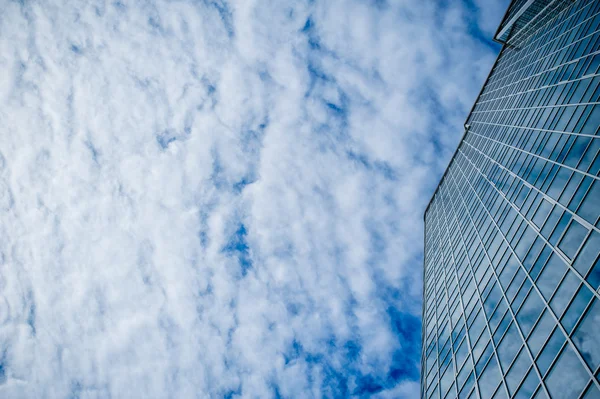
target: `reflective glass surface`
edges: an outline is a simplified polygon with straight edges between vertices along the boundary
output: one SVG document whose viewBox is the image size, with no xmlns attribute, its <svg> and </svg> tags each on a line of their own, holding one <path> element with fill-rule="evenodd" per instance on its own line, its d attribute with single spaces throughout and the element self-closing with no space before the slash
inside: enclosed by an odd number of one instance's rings
<svg viewBox="0 0 600 399">
<path fill-rule="evenodd" d="M 536 1 L 519 23 L 518 35 L 505 34 L 506 41 L 465 125 L 466 132 L 425 213 L 424 305 L 423 312 L 422 393 L 423 398 L 600 398 L 600 258 L 600 0 Z M 520 15 L 517 8 L 531 2 L 514 0 L 507 15 Z M 511 26 L 505 19 L 502 26 Z"/>
</svg>

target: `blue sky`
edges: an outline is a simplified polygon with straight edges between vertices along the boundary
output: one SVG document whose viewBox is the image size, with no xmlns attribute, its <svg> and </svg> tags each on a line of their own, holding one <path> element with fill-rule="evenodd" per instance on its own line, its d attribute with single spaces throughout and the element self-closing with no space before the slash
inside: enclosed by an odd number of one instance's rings
<svg viewBox="0 0 600 399">
<path fill-rule="evenodd" d="M 418 397 L 419 389 L 422 235 L 422 213 L 461 136 L 464 120 L 500 48 L 490 40 L 507 4 L 507 0 L 431 1 L 406 0 L 392 1 L 95 1 L 3 2 L 0 9 L 0 397 L 95 398 L 259 398 Z"/>
</svg>

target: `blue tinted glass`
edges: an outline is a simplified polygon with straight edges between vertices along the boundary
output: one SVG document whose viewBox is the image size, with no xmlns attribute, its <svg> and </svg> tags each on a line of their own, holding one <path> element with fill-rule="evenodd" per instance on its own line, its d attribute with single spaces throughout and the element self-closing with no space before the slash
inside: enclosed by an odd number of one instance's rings
<svg viewBox="0 0 600 399">
<path fill-rule="evenodd" d="M 489 359 L 492 357 L 493 351 L 493 347 L 492 345 L 488 343 L 481 355 L 476 365 L 476 373 L 479 374 L 481 373 Z"/>
<path fill-rule="evenodd" d="M 506 377 L 506 382 L 510 393 L 514 394 L 518 387 L 521 381 L 524 377 L 532 363 L 530 358 L 525 349 L 523 349 L 518 356 L 511 367 Z"/>
<path fill-rule="evenodd" d="M 555 245 L 558 241 L 561 236 L 568 225 L 570 220 L 571 220 L 571 215 L 566 212 L 564 212 L 558 223 L 550 236 L 551 237 L 547 240 L 551 243 L 549 244 Z"/>
<path fill-rule="evenodd" d="M 600 258 L 596 260 L 596 261 L 593 265 L 586 279 L 591 286 L 595 289 L 599 289 L 597 288 L 600 287 Z"/>
<path fill-rule="evenodd" d="M 531 290 L 525 302 L 517 315 L 517 320 L 519 324 L 524 335 L 527 336 L 531 330 L 535 322 L 540 315 L 544 308 L 544 304 L 542 300 L 538 294 L 533 290 Z"/>
<path fill-rule="evenodd" d="M 597 130 L 600 125 L 600 107 L 596 104 L 590 115 L 582 128 L 581 133 L 586 134 L 591 134 L 591 135 L 595 134 Z"/>
<path fill-rule="evenodd" d="M 570 399 L 577 399 L 585 387 L 589 377 L 583 366 L 570 347 L 566 346 L 551 370 L 545 380 L 548 391 L 553 398 Z"/>
<path fill-rule="evenodd" d="M 595 370 L 600 364 L 600 307 L 598 300 L 594 300 L 591 306 L 575 331 L 573 335 L 573 342 L 577 347 L 579 351 L 592 370 Z"/>
<path fill-rule="evenodd" d="M 561 348 L 565 340 L 563 333 L 557 328 L 553 333 L 536 361 L 541 374 L 544 375 L 548 369 Z"/>
<path fill-rule="evenodd" d="M 546 299 L 550 299 L 560 280 L 563 276 L 567 268 L 566 264 L 562 261 L 556 253 L 553 253 L 547 263 L 537 280 L 536 283 L 542 294 Z"/>
<path fill-rule="evenodd" d="M 546 238 L 549 238 L 553 231 L 556 225 L 562 216 L 563 212 L 562 208 L 555 206 L 546 221 L 541 231 L 542 235 Z"/>
<path fill-rule="evenodd" d="M 523 266 L 528 270 L 530 270 L 541 251 L 544 247 L 544 245 L 543 240 L 539 237 L 538 237 L 532 246 L 529 252 L 523 262 Z"/>
<path fill-rule="evenodd" d="M 559 318 L 565 309 L 568 305 L 579 286 L 580 280 L 573 272 L 568 271 L 566 276 L 560 284 L 558 289 L 551 300 L 550 305 L 552 309 Z"/>
<path fill-rule="evenodd" d="M 468 348 L 466 340 L 463 340 L 463 341 L 459 348 L 457 349 L 455 357 L 456 359 L 456 363 L 458 367 L 461 367 L 468 354 Z"/>
<path fill-rule="evenodd" d="M 536 212 L 532 220 L 537 226 L 541 228 L 552 208 L 552 204 L 548 201 L 544 199 L 541 203 Z"/>
<path fill-rule="evenodd" d="M 454 370 L 451 364 L 446 370 L 442 376 L 440 383 L 440 387 L 442 395 L 445 395 L 446 393 L 450 388 L 453 382 L 454 376 Z"/>
<path fill-rule="evenodd" d="M 578 208 L 586 193 L 588 189 L 594 181 L 591 177 L 585 177 L 576 191 L 568 206 L 568 210 L 574 211 Z"/>
<path fill-rule="evenodd" d="M 535 396 L 534 395 L 534 399 L 548 399 L 548 397 L 543 390 L 543 389 L 539 388 Z"/>
<path fill-rule="evenodd" d="M 486 368 L 481 375 L 479 379 L 479 385 L 482 399 L 487 399 L 491 398 L 500 382 L 501 376 L 495 358 L 492 357 Z"/>
<path fill-rule="evenodd" d="M 590 235 L 573 264 L 573 267 L 583 276 L 585 276 L 597 257 L 600 252 L 600 234 L 595 231 L 592 231 L 591 235 Z"/>
<path fill-rule="evenodd" d="M 581 285 L 575 297 L 572 302 L 569 306 L 562 319 L 561 323 L 567 332 L 570 333 L 576 323 L 582 315 L 589 302 L 593 295 L 591 291 L 585 286 Z"/>
<path fill-rule="evenodd" d="M 549 257 L 552 253 L 552 249 L 548 246 L 546 246 L 542 251 L 536 262 L 534 263 L 533 267 L 530 272 L 530 275 L 532 279 L 536 279 L 539 274 L 544 266 Z"/>
<path fill-rule="evenodd" d="M 461 388 L 470 377 L 473 373 L 473 368 L 470 362 L 471 361 L 467 361 L 464 366 L 459 373 L 457 379 L 457 385 L 460 391 Z"/>
<path fill-rule="evenodd" d="M 590 223 L 594 225 L 600 213 L 600 183 L 596 180 L 591 187 L 577 212 L 578 214 Z"/>
<path fill-rule="evenodd" d="M 588 230 L 579 223 L 577 221 L 573 220 L 570 225 L 567 229 L 558 246 L 569 258 L 573 259 L 587 234 Z"/>
<path fill-rule="evenodd" d="M 474 385 L 475 380 L 474 376 L 475 375 L 471 372 L 464 386 L 461 390 L 459 396 L 460 399 L 467 398 L 470 392 Z"/>
<path fill-rule="evenodd" d="M 536 356 L 546 341 L 547 338 L 556 324 L 548 311 L 546 311 L 538 322 L 528 339 L 528 344 L 533 356 Z"/>
<path fill-rule="evenodd" d="M 498 356 L 501 364 L 504 369 L 507 369 L 519 350 L 523 343 L 517 331 L 517 326 L 513 323 L 507 331 L 505 335 L 497 349 Z"/>
<path fill-rule="evenodd" d="M 520 399 L 530 399 L 534 393 L 538 386 L 540 381 L 534 369 L 531 368 L 525 380 L 513 398 Z"/>
<path fill-rule="evenodd" d="M 586 391 L 585 396 L 584 394 L 583 399 L 596 399 L 600 398 L 600 390 L 592 383 Z"/>
</svg>

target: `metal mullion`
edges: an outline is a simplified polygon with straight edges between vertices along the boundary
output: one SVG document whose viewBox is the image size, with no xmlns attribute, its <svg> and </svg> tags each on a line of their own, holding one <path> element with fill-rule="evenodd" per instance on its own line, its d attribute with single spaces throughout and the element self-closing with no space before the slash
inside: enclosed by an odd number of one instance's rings
<svg viewBox="0 0 600 399">
<path fill-rule="evenodd" d="M 485 313 L 485 309 L 481 294 L 475 274 L 471 260 L 467 254 L 468 265 L 472 276 L 475 289 L 477 293 L 485 325 L 490 337 L 490 344 L 491 346 L 501 374 L 501 385 L 503 385 L 507 396 L 510 397 L 502 369 L 496 349 L 495 343 L 493 339 L 493 334 L 489 325 L 489 322 Z M 478 232 L 469 215 L 469 220 L 471 220 L 471 225 L 479 238 Z M 487 253 L 483 242 L 479 239 L 480 244 L 484 252 L 487 256 Z M 452 206 L 452 210 L 456 219 L 456 210 Z M 459 198 L 463 199 L 461 193 L 457 190 Z M 490 261 L 490 266 L 493 274 L 494 272 L 492 263 Z M 454 180 L 454 176 L 447 176 L 453 180 Z M 481 370 L 485 371 L 487 365 Z M 465 208 L 466 204 L 462 201 Z M 462 244 L 466 247 L 465 243 Z M 456 182 L 454 182 L 455 186 Z"/>
<path fill-rule="evenodd" d="M 469 132 L 476 136 L 483 137 L 488 140 L 499 143 L 500 144 L 512 148 L 517 151 L 530 155 L 548 162 L 549 163 L 560 166 L 565 168 L 579 173 L 592 178 L 596 180 L 600 180 L 600 177 L 592 175 L 588 173 L 566 165 L 557 162 L 532 153 L 528 151 L 523 150 L 508 144 L 499 141 L 494 139 L 489 138 L 473 131 L 469 129 Z M 460 152 L 460 147 L 458 149 Z"/>
<path fill-rule="evenodd" d="M 524 349 L 526 349 L 532 364 L 534 368 L 546 395 L 550 398 L 550 394 L 549 394 L 539 369 L 531 352 L 528 345 L 520 325 L 517 321 L 516 314 L 512 311 L 511 303 L 506 296 L 506 292 L 502 289 L 500 291 L 504 299 L 508 305 L 507 307 L 514 322 L 520 337 L 523 342 Z M 509 249 L 519 264 L 525 272 L 527 277 L 531 278 L 521 263 L 520 259 L 515 253 L 510 243 L 506 238 L 499 227 L 489 213 L 487 209 L 479 197 L 479 196 L 468 181 L 467 182 L 473 191 L 475 191 L 475 195 L 488 214 L 494 224 L 498 230 L 498 232 L 502 237 L 505 241 Z M 489 261 L 497 283 L 501 287 L 500 283 L 500 279 L 497 274 L 491 259 L 484 246 L 485 254 Z M 543 301 L 545 301 L 544 297 L 538 292 Z M 535 283 L 531 280 L 532 286 L 535 287 Z M 546 302 L 545 304 L 549 309 L 550 307 Z M 508 386 L 506 386 L 506 392 L 508 393 Z M 465 174 L 464 173 L 461 168 L 461 173 Z M 504 381 L 504 372 L 502 377 Z M 501 367 L 500 362 L 498 362 L 500 367 Z M 506 334 L 506 330 L 505 332 L 502 334 Z M 511 397 L 510 393 L 508 396 Z M 487 180 L 489 184 L 489 180 L 485 179 Z"/>
<path fill-rule="evenodd" d="M 474 357 L 473 356 L 473 346 L 471 345 L 470 338 L 468 331 L 468 321 L 466 315 L 461 289 L 461 285 L 458 276 L 456 259 L 454 252 L 454 248 L 451 244 L 450 256 L 451 255 L 454 266 L 454 277 L 456 280 L 459 300 L 462 312 L 462 317 L 464 321 L 465 337 L 468 346 L 469 352 L 475 384 L 474 386 L 477 390 L 477 396 L 480 397 L 478 388 L 478 379 L 476 374 Z M 446 221 L 444 225 L 448 236 L 450 235 L 450 233 L 447 221 L 448 221 L 447 212 L 444 208 L 443 216 Z M 455 387 L 456 385 L 457 398 L 460 392 L 457 379 L 460 370 L 456 366 Z M 462 242 L 462 232 L 457 232 L 460 236 Z"/>
<path fill-rule="evenodd" d="M 526 180 L 503 165 L 479 150 L 476 147 L 465 141 L 465 143 L 474 149 L 488 158 L 491 162 L 495 163 L 500 167 L 506 170 L 514 177 L 519 179 L 524 185 L 542 195 L 542 197 L 551 203 L 551 204 L 556 205 L 568 213 L 581 224 L 591 230 L 595 230 L 596 232 L 600 233 L 600 228 L 599 228 L 585 220 L 562 204 L 539 189 L 535 186 L 526 181 Z M 537 231 L 542 229 L 537 229 L 537 225 L 536 227 Z"/>
<path fill-rule="evenodd" d="M 546 306 L 548 311 L 556 322 L 558 327 L 564 335 L 566 339 L 570 344 L 575 351 L 576 355 L 590 376 L 594 379 L 596 385 L 600 390 L 600 385 L 596 379 L 595 379 L 593 371 L 589 367 L 579 352 L 579 351 L 572 341 L 569 334 L 566 333 L 566 331 L 560 322 L 560 320 L 555 314 L 549 303 L 541 293 L 535 282 L 531 277 L 529 273 L 524 266 L 514 251 L 511 244 L 507 239 L 507 243 L 510 249 L 518 263 L 518 264 L 523 270 L 526 274 L 526 278 L 529 278 L 532 284 L 532 287 L 535 287 L 536 291 Z M 559 253 L 554 250 L 554 246 L 548 243 L 542 235 L 538 235 L 538 237 L 541 237 L 547 245 L 549 245 L 552 250 L 561 258 L 564 257 Z M 525 221 L 527 224 L 533 225 L 517 210 L 515 206 L 511 203 L 512 206 Z M 596 290 L 591 289 L 592 293 L 597 297 L 599 296 Z M 584 278 L 583 283 L 589 288 L 591 287 Z M 499 195 L 503 196 L 503 194 L 499 191 Z M 567 262 L 567 267 L 571 268 L 570 266 Z M 519 325 L 519 331 L 522 336 L 521 331 Z M 537 364 L 535 369 L 539 372 L 537 369 Z M 479 197 L 476 193 L 476 195 L 479 200 Z M 483 174 L 483 177 L 487 179 Z M 576 274 L 579 276 L 579 273 Z M 475 165 L 474 167 L 477 169 Z M 502 236 L 506 239 L 506 237 Z"/>
</svg>

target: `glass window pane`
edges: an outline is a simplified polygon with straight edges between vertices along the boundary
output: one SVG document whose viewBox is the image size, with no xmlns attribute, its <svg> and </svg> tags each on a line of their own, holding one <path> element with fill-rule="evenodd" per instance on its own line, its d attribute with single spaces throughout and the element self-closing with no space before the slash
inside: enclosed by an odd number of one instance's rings
<svg viewBox="0 0 600 399">
<path fill-rule="evenodd" d="M 459 369 L 462 365 L 467 356 L 468 352 L 467 340 L 465 338 L 462 343 L 461 345 L 456 352 L 456 360 L 457 366 Z"/>
<path fill-rule="evenodd" d="M 530 271 L 530 274 L 531 278 L 535 280 L 541 271 L 546 262 L 551 254 L 552 254 L 552 250 L 550 246 L 545 246 L 540 255 L 535 262 L 533 266 Z"/>
<path fill-rule="evenodd" d="M 474 374 L 471 372 L 464 386 L 461 390 L 459 395 L 459 399 L 467 398 L 470 392 L 474 385 L 475 380 L 474 379 Z"/>
<path fill-rule="evenodd" d="M 592 383 L 587 390 L 584 396 L 583 395 L 583 399 L 595 399 L 600 398 L 600 390 Z"/>
<path fill-rule="evenodd" d="M 594 300 L 590 308 L 573 334 L 573 341 L 579 350 L 581 354 L 592 370 L 596 369 L 600 363 L 600 306 L 598 300 Z"/>
<path fill-rule="evenodd" d="M 585 286 L 581 285 L 573 301 L 565 313 L 561 322 L 566 331 L 570 334 L 575 325 L 583 313 L 593 295 L 591 291 Z"/>
<path fill-rule="evenodd" d="M 556 324 L 548 311 L 545 311 L 543 315 L 534 329 L 527 341 L 533 356 L 537 356 L 538 353 L 544 344 L 547 338 Z"/>
<path fill-rule="evenodd" d="M 487 346 L 485 349 L 476 365 L 476 373 L 479 375 L 486 365 L 487 361 L 490 359 L 493 354 L 493 348 L 492 346 L 489 342 Z"/>
<path fill-rule="evenodd" d="M 531 290 L 524 304 L 517 315 L 517 320 L 519 324 L 524 335 L 527 336 L 531 330 L 535 322 L 540 315 L 544 308 L 544 304 L 542 300 L 535 290 Z"/>
<path fill-rule="evenodd" d="M 566 212 L 564 212 L 553 232 L 548 240 L 552 245 L 556 245 L 556 244 L 566 228 L 568 226 L 571 219 L 571 215 Z"/>
<path fill-rule="evenodd" d="M 515 323 L 512 323 L 506 334 L 497 349 L 498 356 L 503 369 L 507 369 L 521 347 L 523 343 L 518 333 Z"/>
<path fill-rule="evenodd" d="M 478 380 L 481 394 L 481 399 L 487 399 L 491 398 L 500 382 L 501 376 L 495 358 L 492 357 L 486 368 Z"/>
<path fill-rule="evenodd" d="M 589 377 L 583 366 L 573 351 L 570 346 L 566 346 L 551 370 L 545 380 L 548 391 L 553 398 L 570 399 L 577 399 L 585 387 Z"/>
<path fill-rule="evenodd" d="M 588 282 L 594 289 L 598 289 L 600 285 L 600 259 L 599 257 L 593 265 L 591 270 L 586 278 Z"/>
<path fill-rule="evenodd" d="M 553 253 L 541 273 L 536 282 L 539 289 L 545 298 L 548 300 L 554 291 L 567 268 L 566 264 L 562 261 L 556 253 Z"/>
<path fill-rule="evenodd" d="M 543 389 L 539 388 L 534 398 L 535 399 L 548 399 L 548 398 Z"/>
<path fill-rule="evenodd" d="M 507 309 L 506 301 L 502 298 L 500 303 L 497 307 L 489 321 L 489 325 L 492 332 L 493 333 L 497 327 L 501 320 Z"/>
<path fill-rule="evenodd" d="M 511 395 L 515 392 L 519 385 L 521 381 L 530 367 L 532 363 L 530 358 L 525 348 L 523 348 L 515 361 L 512 366 L 506 377 L 507 386 Z"/>
<path fill-rule="evenodd" d="M 588 271 L 596 259 L 600 251 L 600 234 L 595 231 L 593 231 L 582 248 L 573 265 L 573 266 L 582 276 L 586 276 Z"/>
<path fill-rule="evenodd" d="M 552 208 L 552 204 L 548 201 L 544 199 L 540 204 L 532 220 L 534 224 L 540 228 L 542 227 L 545 220 L 549 213 Z"/>
<path fill-rule="evenodd" d="M 525 380 L 513 398 L 518 399 L 530 399 L 534 393 L 538 386 L 540 381 L 534 369 L 531 368 Z"/>
<path fill-rule="evenodd" d="M 447 395 L 443 398 L 446 399 L 452 399 L 456 398 L 456 396 L 455 383 L 453 382 L 446 394 Z"/>
<path fill-rule="evenodd" d="M 573 259 L 577 253 L 577 251 L 589 231 L 586 228 L 576 221 L 572 220 L 570 225 L 567 229 L 558 246 L 569 258 Z"/>
<path fill-rule="evenodd" d="M 457 379 L 457 385 L 459 389 L 460 390 L 465 383 L 465 381 L 469 378 L 470 378 L 469 374 L 473 375 L 473 368 L 470 362 L 466 362 L 464 366 L 460 372 L 459 373 Z"/>
<path fill-rule="evenodd" d="M 559 319 L 566 307 L 569 303 L 572 297 L 579 286 L 580 280 L 574 273 L 568 271 L 566 276 L 560 285 L 557 291 L 549 304 Z"/>
<path fill-rule="evenodd" d="M 428 399 L 438 399 L 439 397 L 439 388 L 437 384 L 429 388 L 428 393 Z"/>
<path fill-rule="evenodd" d="M 454 370 L 452 365 L 450 365 L 446 370 L 443 375 L 440 382 L 441 386 L 441 391 L 443 397 L 450 388 L 454 380 Z"/>
<path fill-rule="evenodd" d="M 564 336 L 560 329 L 556 328 L 536 361 L 538 367 L 541 374 L 544 375 L 550 366 L 556 356 L 559 352 L 565 340 Z"/>
<path fill-rule="evenodd" d="M 600 182 L 595 181 L 586 196 L 577 212 L 580 216 L 586 220 L 591 224 L 594 225 L 600 213 Z"/>
<path fill-rule="evenodd" d="M 506 392 L 502 383 L 501 385 L 497 390 L 494 396 L 493 395 L 493 399 L 508 399 L 507 395 L 506 397 Z"/>
</svg>

